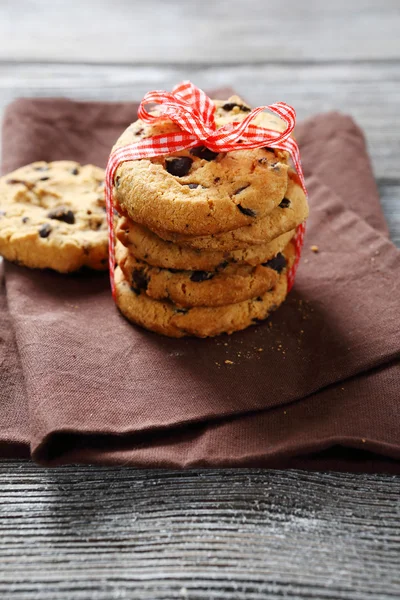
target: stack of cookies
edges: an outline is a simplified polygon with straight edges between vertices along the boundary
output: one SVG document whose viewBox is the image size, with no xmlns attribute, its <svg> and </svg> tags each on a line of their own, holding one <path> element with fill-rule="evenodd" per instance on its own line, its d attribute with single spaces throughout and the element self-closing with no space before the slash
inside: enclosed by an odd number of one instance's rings
<svg viewBox="0 0 400 600">
<path fill-rule="evenodd" d="M 263 320 L 283 302 L 287 293 L 287 271 L 294 263 L 295 251 L 293 240 L 295 228 L 308 217 L 307 201 L 296 173 L 290 168 L 288 152 L 266 147 L 253 150 L 241 150 L 216 154 L 202 145 L 167 156 L 124 162 L 118 167 L 114 180 L 113 194 L 115 206 L 120 215 L 116 227 L 116 301 L 122 313 L 130 320 L 146 328 L 168 336 L 178 337 L 189 335 L 204 337 L 233 332 Z M 150 124 L 139 120 L 132 124 L 117 141 L 114 149 L 131 144 L 144 138 L 177 130 L 177 125 L 165 120 Z M 238 97 L 234 96 L 225 101 L 215 100 L 217 126 L 243 119 L 251 109 Z M 254 119 L 254 124 L 281 132 L 286 125 L 278 118 L 264 112 Z"/>
</svg>

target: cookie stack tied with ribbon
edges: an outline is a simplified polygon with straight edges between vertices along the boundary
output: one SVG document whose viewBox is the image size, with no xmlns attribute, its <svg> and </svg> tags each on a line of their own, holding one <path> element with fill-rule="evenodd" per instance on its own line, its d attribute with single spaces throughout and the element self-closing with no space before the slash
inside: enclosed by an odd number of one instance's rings
<svg viewBox="0 0 400 600">
<path fill-rule="evenodd" d="M 210 99 L 190 82 L 183 82 L 172 92 L 149 92 L 140 105 L 139 119 L 122 134 L 111 152 L 106 175 L 106 191 L 110 236 L 110 269 L 113 294 L 119 309 L 131 321 L 156 332 L 175 337 L 189 335 L 204 337 L 237 331 L 266 318 L 283 302 L 293 283 L 304 234 L 304 222 L 308 215 L 308 205 L 297 145 L 291 136 L 295 121 L 294 109 L 282 103 L 252 110 L 236 95 L 224 101 Z M 113 219 L 114 208 L 120 214 L 114 236 Z M 151 102 L 159 105 L 148 113 L 145 106 Z"/>
</svg>

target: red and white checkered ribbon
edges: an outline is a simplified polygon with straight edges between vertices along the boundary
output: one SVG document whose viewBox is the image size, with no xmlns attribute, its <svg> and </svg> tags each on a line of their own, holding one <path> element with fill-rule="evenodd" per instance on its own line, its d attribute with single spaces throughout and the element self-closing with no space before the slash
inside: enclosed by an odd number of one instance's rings
<svg viewBox="0 0 400 600">
<path fill-rule="evenodd" d="M 139 118 L 148 124 L 167 119 L 178 125 L 179 131 L 158 135 L 143 139 L 136 143 L 119 148 L 110 155 L 106 171 L 105 186 L 105 194 L 109 232 L 109 264 L 112 293 L 115 299 L 115 285 L 114 280 L 115 258 L 114 222 L 112 189 L 116 170 L 122 162 L 165 155 L 201 145 L 215 152 L 225 152 L 244 149 L 253 149 L 266 146 L 289 151 L 304 191 L 307 194 L 301 164 L 298 146 L 295 140 L 290 137 L 295 125 L 296 115 L 294 108 L 282 102 L 255 108 L 241 121 L 228 123 L 218 128 L 215 123 L 215 105 L 204 92 L 189 81 L 184 81 L 177 85 L 171 93 L 166 91 L 153 91 L 146 94 L 141 102 L 138 113 Z M 251 123 L 257 115 L 265 110 L 269 110 L 279 116 L 286 124 L 285 131 L 279 132 L 254 125 Z M 305 228 L 303 224 L 297 227 L 295 238 L 296 256 L 294 264 L 288 272 L 288 289 L 292 287 L 300 256 Z M 158 106 L 158 115 L 149 114 L 144 106 L 155 102 Z"/>
</svg>

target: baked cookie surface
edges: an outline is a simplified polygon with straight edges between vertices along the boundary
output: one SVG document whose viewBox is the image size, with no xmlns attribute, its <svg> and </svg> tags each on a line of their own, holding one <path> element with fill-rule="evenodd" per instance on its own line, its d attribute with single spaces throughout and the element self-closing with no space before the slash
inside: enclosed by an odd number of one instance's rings
<svg viewBox="0 0 400 600">
<path fill-rule="evenodd" d="M 23 167 L 0 178 L 0 254 L 9 260 L 31 268 L 50 268 L 60 272 L 68 272 L 75 271 L 85 266 L 98 270 L 106 270 L 108 266 L 108 238 L 104 196 L 104 169 L 91 165 L 82 166 L 74 161 L 57 161 L 51 163 L 37 162 Z"/>
<path fill-rule="evenodd" d="M 284 233 L 292 230 L 306 219 L 309 213 L 308 202 L 297 176 L 294 172 L 289 172 L 288 187 L 285 196 L 277 207 L 265 217 L 255 220 L 253 224 L 227 232 L 206 236 L 189 236 L 158 229 L 153 231 L 163 239 L 184 246 L 199 250 L 233 251 L 263 244 L 267 244 Z"/>
<path fill-rule="evenodd" d="M 139 293 L 143 292 L 149 297 L 159 300 L 168 300 L 180 307 L 204 306 L 211 307 L 236 303 L 262 295 L 276 285 L 279 275 L 286 267 L 286 258 L 281 252 L 263 264 L 255 266 L 224 263 L 216 271 L 192 270 L 173 270 L 154 267 L 136 259 L 122 244 L 118 243 L 116 250 L 116 261 L 134 292 Z"/>
<path fill-rule="evenodd" d="M 279 236 L 267 244 L 254 245 L 244 249 L 231 251 L 205 250 L 200 250 L 164 240 L 148 229 L 132 221 L 126 217 L 119 217 L 116 226 L 116 238 L 138 259 L 144 261 L 153 266 L 169 269 L 192 270 L 214 270 L 227 263 L 246 263 L 254 266 L 265 262 L 283 250 L 295 233 L 293 230 Z"/>
<path fill-rule="evenodd" d="M 118 167 L 114 180 L 113 194 L 117 209 L 121 210 L 133 220 L 152 229 L 163 229 L 177 233 L 191 235 L 207 235 L 228 231 L 251 224 L 257 218 L 261 218 L 278 206 L 286 192 L 288 180 L 288 153 L 267 148 L 234 151 L 227 153 L 215 153 L 203 146 L 199 146 L 166 156 L 124 162 Z M 144 138 L 179 130 L 175 124 L 169 121 L 161 120 L 152 125 L 139 120 L 131 125 L 119 138 L 114 149 L 139 141 Z M 250 109 L 241 99 L 235 96 L 225 101 L 215 101 L 217 109 L 215 116 L 217 127 L 233 121 L 239 121 L 246 117 Z M 279 131 L 285 128 L 283 121 L 273 115 L 263 113 L 254 119 L 254 124 Z"/>
<path fill-rule="evenodd" d="M 138 294 L 133 291 L 118 266 L 115 273 L 116 293 L 116 302 L 123 315 L 129 320 L 149 330 L 171 337 L 182 337 L 187 336 L 208 337 L 240 330 L 267 318 L 285 299 L 287 292 L 287 278 L 285 273 L 281 274 L 274 289 L 257 298 L 234 304 L 217 307 L 195 307 L 190 309 L 180 308 L 170 302 L 156 300 L 143 293 Z"/>
</svg>

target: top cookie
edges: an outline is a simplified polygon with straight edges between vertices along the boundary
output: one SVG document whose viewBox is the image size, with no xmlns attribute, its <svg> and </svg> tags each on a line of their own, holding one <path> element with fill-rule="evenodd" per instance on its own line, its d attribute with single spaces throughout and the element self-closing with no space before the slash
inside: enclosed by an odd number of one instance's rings
<svg viewBox="0 0 400 600">
<path fill-rule="evenodd" d="M 91 165 L 82 166 L 72 161 L 57 161 L 52 163 L 38 162 L 23 167 L 0 178 L 0 254 L 7 259 L 32 268 L 50 268 L 62 272 L 71 272 L 85 266 L 104 271 L 108 268 L 108 238 L 104 196 L 104 170 Z"/>
<path fill-rule="evenodd" d="M 161 157 L 124 162 L 118 168 L 115 175 L 113 193 L 117 208 L 126 214 L 133 220 L 152 229 L 163 229 L 173 232 L 191 235 L 208 235 L 228 231 L 251 224 L 255 218 L 263 217 L 279 205 L 286 192 L 288 180 L 288 153 L 268 148 L 241 150 L 217 154 L 200 145 L 198 147 Z M 172 121 L 161 120 L 155 124 L 148 124 L 138 120 L 125 131 L 114 146 L 114 150 L 151 136 L 180 130 Z M 250 109 L 239 97 L 234 96 L 225 101 L 214 101 L 216 106 L 215 120 L 218 127 L 230 122 L 244 120 Z M 262 113 L 252 123 L 281 132 L 285 127 L 285 123 L 273 115 Z"/>
</svg>

